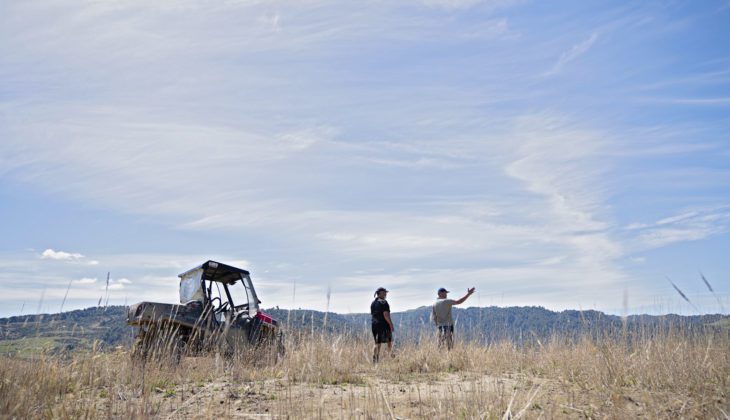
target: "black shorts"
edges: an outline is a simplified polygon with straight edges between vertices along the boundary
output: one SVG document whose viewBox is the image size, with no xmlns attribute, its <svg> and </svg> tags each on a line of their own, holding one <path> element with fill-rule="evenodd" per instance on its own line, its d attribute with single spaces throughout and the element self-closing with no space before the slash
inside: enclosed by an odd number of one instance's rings
<svg viewBox="0 0 730 420">
<path fill-rule="evenodd" d="M 439 326 L 439 332 L 443 334 L 444 333 L 453 333 L 454 330 L 454 326 L 452 325 L 448 325 L 450 326 Z"/>
<path fill-rule="evenodd" d="M 376 344 L 377 343 L 387 343 L 392 342 L 392 332 L 388 325 L 383 326 L 377 325 L 372 325 L 372 333 Z"/>
</svg>

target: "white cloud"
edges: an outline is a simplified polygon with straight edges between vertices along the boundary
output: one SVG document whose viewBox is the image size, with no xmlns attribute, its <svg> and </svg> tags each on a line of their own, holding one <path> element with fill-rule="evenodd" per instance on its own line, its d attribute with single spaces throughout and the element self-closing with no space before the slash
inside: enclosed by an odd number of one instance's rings
<svg viewBox="0 0 730 420">
<path fill-rule="evenodd" d="M 40 257 L 41 259 L 50 260 L 63 261 L 75 263 L 84 263 L 87 265 L 94 266 L 99 265 L 99 261 L 95 260 L 85 260 L 86 256 L 82 254 L 78 253 L 74 253 L 62 251 L 56 251 L 52 249 L 47 249 L 41 253 Z"/>
<path fill-rule="evenodd" d="M 55 251 L 52 249 L 46 249 L 41 255 L 41 259 L 47 259 L 67 261 L 77 261 L 85 257 L 83 254 L 77 253 L 72 253 L 61 251 Z"/>
<path fill-rule="evenodd" d="M 97 282 L 97 278 L 91 278 L 85 277 L 80 279 L 72 281 L 72 284 L 83 285 L 95 284 Z"/>
</svg>

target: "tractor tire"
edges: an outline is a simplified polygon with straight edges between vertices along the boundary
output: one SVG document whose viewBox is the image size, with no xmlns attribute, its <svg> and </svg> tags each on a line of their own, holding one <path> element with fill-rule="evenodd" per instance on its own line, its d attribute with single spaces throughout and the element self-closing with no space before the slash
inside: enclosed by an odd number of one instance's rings
<svg viewBox="0 0 730 420">
<path fill-rule="evenodd" d="M 277 357 L 280 361 L 284 357 L 286 353 L 285 338 L 283 331 L 280 331 L 277 333 L 276 342 Z"/>
</svg>

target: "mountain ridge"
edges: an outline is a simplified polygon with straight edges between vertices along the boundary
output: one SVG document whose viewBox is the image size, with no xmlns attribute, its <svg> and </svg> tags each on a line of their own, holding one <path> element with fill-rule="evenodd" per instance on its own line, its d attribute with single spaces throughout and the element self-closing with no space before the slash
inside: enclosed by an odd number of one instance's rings
<svg viewBox="0 0 730 420">
<path fill-rule="evenodd" d="M 565 310 L 558 312 L 537 306 L 509 307 L 454 307 L 456 334 L 461 339 L 487 344 L 508 340 L 520 345 L 544 342 L 555 337 L 570 340 L 577 340 L 588 337 L 594 340 L 618 336 L 631 337 L 652 335 L 659 331 L 672 331 L 688 334 L 712 328 L 724 333 L 729 332 L 730 316 L 719 314 L 691 315 L 686 316 L 674 314 L 656 315 L 639 314 L 622 317 L 593 310 Z M 0 319 L 0 354 L 15 354 L 27 351 L 46 351 L 57 352 L 89 349 L 98 347 L 111 348 L 130 345 L 134 336 L 134 329 L 126 325 L 126 306 L 121 306 L 95 307 L 52 314 L 19 315 Z M 370 314 L 366 313 L 343 314 L 305 309 L 287 309 L 269 308 L 264 310 L 282 323 L 290 336 L 301 338 L 314 334 L 341 334 L 354 337 L 369 337 Z M 421 307 L 392 313 L 397 341 L 418 341 L 431 338 L 435 333 L 430 317 L 430 306 Z"/>
</svg>

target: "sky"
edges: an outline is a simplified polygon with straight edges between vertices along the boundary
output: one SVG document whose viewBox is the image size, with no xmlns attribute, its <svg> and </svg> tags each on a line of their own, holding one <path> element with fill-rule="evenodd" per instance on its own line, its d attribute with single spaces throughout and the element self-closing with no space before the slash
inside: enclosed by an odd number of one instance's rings
<svg viewBox="0 0 730 420">
<path fill-rule="evenodd" d="M 0 2 L 0 312 L 0 316 L 67 311 L 96 305 L 178 300 L 178 274 L 211 259 L 248 269 L 264 307 L 306 308 L 344 313 L 366 312 L 376 287 L 386 286 L 394 312 L 430 304 L 441 286 L 458 298 L 472 285 L 478 290 L 464 306 L 542 306 L 552 310 L 593 309 L 614 313 L 729 313 L 730 301 L 730 7 L 729 1 L 584 1 L 438 0 L 366 1 L 30 0 Z"/>
</svg>

